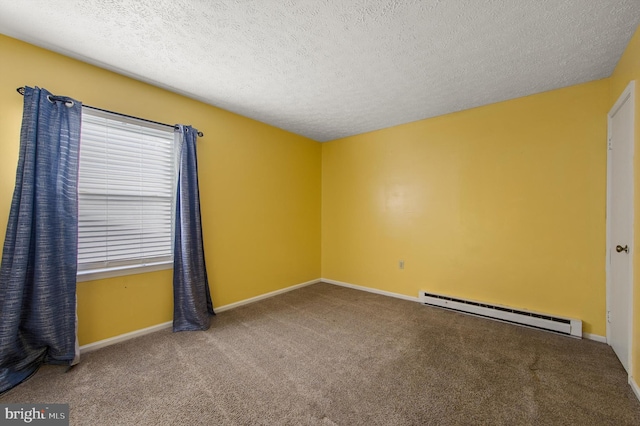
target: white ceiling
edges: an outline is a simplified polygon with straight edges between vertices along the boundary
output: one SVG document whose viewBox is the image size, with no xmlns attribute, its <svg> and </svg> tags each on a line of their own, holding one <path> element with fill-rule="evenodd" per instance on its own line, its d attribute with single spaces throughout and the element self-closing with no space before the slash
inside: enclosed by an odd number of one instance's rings
<svg viewBox="0 0 640 426">
<path fill-rule="evenodd" d="M 153 84 L 319 141 L 325 141 L 610 76 L 640 20 L 640 0 L 202 0 L 0 0 L 0 32 Z"/>
</svg>

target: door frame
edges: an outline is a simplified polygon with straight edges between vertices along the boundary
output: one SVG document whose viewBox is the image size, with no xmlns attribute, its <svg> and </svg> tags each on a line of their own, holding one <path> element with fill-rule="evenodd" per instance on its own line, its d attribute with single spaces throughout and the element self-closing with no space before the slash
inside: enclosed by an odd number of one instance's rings
<svg viewBox="0 0 640 426">
<path fill-rule="evenodd" d="M 612 117 L 621 107 L 629 99 L 632 110 L 632 145 L 631 150 L 633 158 L 635 155 L 635 81 L 632 80 L 620 95 L 616 102 L 607 114 L 607 173 L 606 196 L 606 311 L 605 315 L 606 327 L 606 342 L 610 344 L 611 333 L 609 321 L 609 314 L 611 307 L 611 287 L 612 283 L 611 270 L 611 254 L 613 246 L 611 239 L 611 221 L 612 169 L 612 156 L 610 147 L 610 143 L 612 135 L 611 125 Z M 635 255 L 634 244 L 634 233 L 635 211 L 634 200 L 631 200 L 632 216 L 631 233 L 628 245 L 631 258 L 629 264 L 630 290 L 628 313 L 628 377 L 631 378 L 631 374 L 633 370 L 633 359 L 632 355 L 633 341 L 633 294 L 634 280 L 633 256 Z M 635 166 L 632 158 L 632 167 L 631 192 L 635 198 L 634 182 L 635 178 Z"/>
</svg>

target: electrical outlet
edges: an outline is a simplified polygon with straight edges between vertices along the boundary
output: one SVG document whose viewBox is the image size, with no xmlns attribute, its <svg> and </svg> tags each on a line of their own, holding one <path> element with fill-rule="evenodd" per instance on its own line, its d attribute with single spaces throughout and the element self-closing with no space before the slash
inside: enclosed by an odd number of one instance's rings
<svg viewBox="0 0 640 426">
<path fill-rule="evenodd" d="M 404 268 L 404 260 L 400 260 L 399 263 L 399 269 L 403 270 Z"/>
</svg>

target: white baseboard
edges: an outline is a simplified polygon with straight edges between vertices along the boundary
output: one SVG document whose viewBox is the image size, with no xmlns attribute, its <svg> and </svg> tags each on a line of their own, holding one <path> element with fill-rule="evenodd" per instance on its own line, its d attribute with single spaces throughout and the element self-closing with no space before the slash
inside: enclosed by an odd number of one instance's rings
<svg viewBox="0 0 640 426">
<path fill-rule="evenodd" d="M 169 321 L 164 323 L 141 329 L 102 340 L 84 345 L 80 347 L 80 355 L 93 351 L 118 343 L 158 331 L 172 327 L 173 321 Z M 303 283 L 295 285 L 282 289 L 271 292 L 230 304 L 213 308 L 216 313 L 222 312 L 244 305 L 271 297 L 313 284 L 320 282 L 320 278 Z"/>
<path fill-rule="evenodd" d="M 125 341 L 161 330 L 172 327 L 173 321 L 163 323 L 126 333 L 99 341 L 80 346 L 80 355 L 90 352 L 118 343 Z"/>
<path fill-rule="evenodd" d="M 318 283 L 322 280 L 316 279 L 288 287 L 267 293 L 254 297 L 240 301 L 218 307 L 214 307 L 214 311 L 217 313 L 222 312 L 265 299 L 294 290 L 307 286 Z"/>
<path fill-rule="evenodd" d="M 391 297 L 397 298 L 410 301 L 419 302 L 419 298 L 391 292 L 380 290 L 348 283 L 334 280 L 321 278 L 318 282 L 323 282 L 331 284 L 350 288 Z"/>
<path fill-rule="evenodd" d="M 357 285 L 330 279 L 320 278 L 295 285 L 229 304 L 218 307 L 214 307 L 215 312 L 219 313 L 275 296 L 307 286 L 321 282 L 386 296 L 397 298 L 410 301 L 419 302 L 419 298 Z M 84 345 L 80 347 L 80 353 L 83 354 L 138 337 L 168 328 L 174 323 L 171 321 L 141 329 Z M 589 333 L 583 333 L 583 338 L 600 342 L 606 343 L 606 337 Z M 640 390 L 630 376 L 629 383 L 640 400 Z"/>
<path fill-rule="evenodd" d="M 583 333 L 582 335 L 584 339 L 592 340 L 595 341 L 603 343 L 607 343 L 606 337 L 604 336 L 588 333 Z"/>
<path fill-rule="evenodd" d="M 631 375 L 629 375 L 628 381 L 635 395 L 640 402 L 640 388 Z"/>
</svg>

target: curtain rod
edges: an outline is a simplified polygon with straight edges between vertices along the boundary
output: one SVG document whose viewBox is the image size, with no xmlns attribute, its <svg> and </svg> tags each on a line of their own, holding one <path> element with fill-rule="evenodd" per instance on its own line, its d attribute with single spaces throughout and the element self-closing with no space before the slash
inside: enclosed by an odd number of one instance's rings
<svg viewBox="0 0 640 426">
<path fill-rule="evenodd" d="M 109 113 L 124 117 L 130 118 L 159 125 L 170 127 L 175 129 L 177 127 L 174 125 L 172 125 L 155 121 L 137 117 L 125 114 L 107 110 L 83 104 L 82 106 L 88 108 L 95 110 Z M 16 89 L 19 94 L 24 96 L 24 91 L 25 91 L 24 87 L 20 87 Z M 199 130 L 197 133 L 199 137 L 203 137 L 205 135 Z"/>
</svg>

